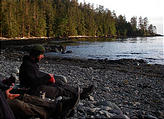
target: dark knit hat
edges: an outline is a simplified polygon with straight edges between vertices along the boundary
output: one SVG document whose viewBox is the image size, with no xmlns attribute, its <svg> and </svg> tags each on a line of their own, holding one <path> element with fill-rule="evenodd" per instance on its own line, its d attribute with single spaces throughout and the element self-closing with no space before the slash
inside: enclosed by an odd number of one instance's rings
<svg viewBox="0 0 164 119">
<path fill-rule="evenodd" d="M 42 45 L 38 44 L 33 46 L 32 47 L 30 51 L 30 55 L 35 56 L 39 56 L 40 54 L 44 54 L 45 50 L 45 49 Z"/>
</svg>

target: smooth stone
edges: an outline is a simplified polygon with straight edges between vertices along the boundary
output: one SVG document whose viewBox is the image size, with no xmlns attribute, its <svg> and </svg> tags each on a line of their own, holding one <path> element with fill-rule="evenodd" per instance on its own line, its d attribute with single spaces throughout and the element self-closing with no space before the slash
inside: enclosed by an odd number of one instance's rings
<svg viewBox="0 0 164 119">
<path fill-rule="evenodd" d="M 104 89 L 109 90 L 111 88 L 107 87 L 104 87 Z"/>
<path fill-rule="evenodd" d="M 140 105 L 140 102 L 134 102 L 133 105 L 134 106 Z"/>
<path fill-rule="evenodd" d="M 73 51 L 69 50 L 64 53 L 73 53 L 71 52 Z"/>
<path fill-rule="evenodd" d="M 112 110 L 112 108 L 108 106 L 103 106 L 102 109 L 107 111 Z"/>
<path fill-rule="evenodd" d="M 96 108 L 98 107 L 94 108 L 92 108 L 96 111 L 98 111 L 102 109 L 100 108 Z"/>
<path fill-rule="evenodd" d="M 89 99 L 92 101 L 94 101 L 94 97 L 89 95 Z"/>
<path fill-rule="evenodd" d="M 95 112 L 97 110 L 95 108 L 91 108 L 89 109 L 91 112 Z"/>
<path fill-rule="evenodd" d="M 105 113 L 103 111 L 99 111 L 99 112 L 101 115 Z"/>
<path fill-rule="evenodd" d="M 79 105 L 82 106 L 85 104 L 81 102 L 80 103 L 79 101 Z"/>
</svg>

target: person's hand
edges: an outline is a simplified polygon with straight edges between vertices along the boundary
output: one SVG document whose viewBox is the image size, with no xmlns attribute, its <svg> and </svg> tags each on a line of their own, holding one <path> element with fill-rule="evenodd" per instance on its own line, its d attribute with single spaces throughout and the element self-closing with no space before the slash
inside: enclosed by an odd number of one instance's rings
<svg viewBox="0 0 164 119">
<path fill-rule="evenodd" d="M 51 74 L 49 74 L 51 78 L 50 78 L 49 82 L 54 83 L 55 83 L 55 80 L 53 75 Z"/>
<path fill-rule="evenodd" d="M 6 95 L 8 99 L 12 100 L 21 95 L 19 94 L 11 94 L 10 92 L 13 88 L 14 87 L 10 87 L 10 88 L 6 90 Z"/>
</svg>

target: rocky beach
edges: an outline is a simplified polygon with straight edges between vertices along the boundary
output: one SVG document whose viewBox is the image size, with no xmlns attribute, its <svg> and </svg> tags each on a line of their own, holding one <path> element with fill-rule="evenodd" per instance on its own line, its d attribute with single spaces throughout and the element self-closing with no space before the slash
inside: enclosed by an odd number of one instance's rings
<svg viewBox="0 0 164 119">
<path fill-rule="evenodd" d="M 40 64 L 40 69 L 46 72 L 53 73 L 53 74 L 62 75 L 66 76 L 69 84 L 75 86 L 79 85 L 82 88 L 91 84 L 95 84 L 95 89 L 88 99 L 81 100 L 78 106 L 75 111 L 75 113 L 72 119 L 81 118 L 122 118 L 129 119 L 127 118 L 136 119 L 164 119 L 164 65 L 152 64 L 148 64 L 143 60 L 128 59 L 112 60 L 103 59 L 105 60 L 100 60 L 86 59 L 88 60 L 80 59 L 57 58 L 53 57 L 46 57 Z M 24 51 L 16 50 L 21 48 L 5 48 L 1 49 L 0 62 L 0 74 L 6 77 L 9 77 L 14 67 L 20 67 L 22 58 L 25 53 Z"/>
</svg>

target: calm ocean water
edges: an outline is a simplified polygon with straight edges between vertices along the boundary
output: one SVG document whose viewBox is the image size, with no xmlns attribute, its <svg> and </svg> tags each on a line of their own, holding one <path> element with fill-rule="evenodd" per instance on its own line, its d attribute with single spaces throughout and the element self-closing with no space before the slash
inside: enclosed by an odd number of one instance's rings
<svg viewBox="0 0 164 119">
<path fill-rule="evenodd" d="M 105 59 L 105 58 L 114 60 L 116 59 L 120 59 L 124 58 L 129 59 L 143 59 L 152 64 L 164 64 L 164 37 L 140 37 L 136 38 L 118 39 L 111 41 L 105 41 L 101 42 L 97 41 L 93 42 L 85 41 L 78 42 L 80 43 L 76 45 L 69 45 L 65 48 L 70 51 L 71 49 L 72 53 L 66 54 L 53 53 L 53 52 L 47 54 L 47 55 L 65 57 L 81 58 L 92 59 Z"/>
</svg>

